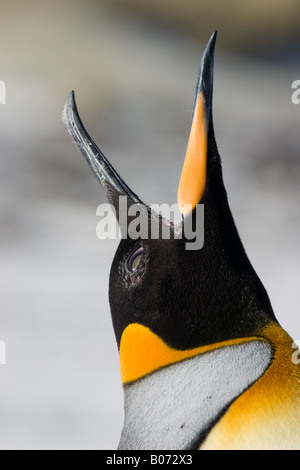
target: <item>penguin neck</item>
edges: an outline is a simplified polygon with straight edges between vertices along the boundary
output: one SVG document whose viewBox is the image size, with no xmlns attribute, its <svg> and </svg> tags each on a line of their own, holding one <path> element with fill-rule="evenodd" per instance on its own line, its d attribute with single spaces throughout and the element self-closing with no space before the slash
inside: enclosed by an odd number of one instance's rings
<svg viewBox="0 0 300 470">
<path fill-rule="evenodd" d="M 158 370 L 133 383 L 124 385 L 125 419 L 119 446 L 119 450 L 148 450 L 167 450 L 198 449 L 214 425 L 227 410 L 231 403 L 260 377 L 268 367 L 272 358 L 272 353 L 270 345 L 264 341 L 255 340 L 237 345 L 223 347 L 171 365 Z"/>
<path fill-rule="evenodd" d="M 195 315 L 190 314 L 193 324 L 196 325 L 193 334 L 193 346 L 205 344 L 238 337 L 251 336 L 261 327 L 276 319 L 267 293 L 262 283 L 254 269 L 245 251 L 233 218 L 224 184 L 221 162 L 214 136 L 213 129 L 211 125 L 209 137 L 209 148 L 207 172 L 207 187 L 202 202 L 204 206 L 204 247 L 196 254 L 190 254 L 198 258 L 193 270 L 193 291 L 196 297 L 195 302 L 197 306 Z M 188 264 L 184 277 L 190 279 Z"/>
</svg>

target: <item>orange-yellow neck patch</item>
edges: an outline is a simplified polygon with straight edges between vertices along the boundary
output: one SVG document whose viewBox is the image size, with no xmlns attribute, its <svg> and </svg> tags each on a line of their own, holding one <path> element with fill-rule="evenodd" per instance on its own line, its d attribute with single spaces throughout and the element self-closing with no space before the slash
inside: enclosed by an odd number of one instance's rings
<svg viewBox="0 0 300 470">
<path fill-rule="evenodd" d="M 204 193 L 206 186 L 207 151 L 207 129 L 208 125 L 203 95 L 200 91 L 196 104 L 185 158 L 178 190 L 177 199 L 178 207 L 182 214 L 185 214 L 195 207 L 200 201 Z"/>
<path fill-rule="evenodd" d="M 120 346 L 120 363 L 121 379 L 123 384 L 134 381 L 160 368 L 195 356 L 207 352 L 223 347 L 256 340 L 264 340 L 259 337 L 240 338 L 224 341 L 214 344 L 186 350 L 178 350 L 169 346 L 158 336 L 148 328 L 138 323 L 134 323 L 127 326 L 122 335 Z"/>
<path fill-rule="evenodd" d="M 300 364 L 293 363 L 292 355 L 295 350 L 292 346 L 294 340 L 276 323 L 270 323 L 257 333 L 267 338 L 274 348 L 274 357 L 269 367 L 265 372 L 254 384 L 235 400 L 229 409 L 208 435 L 206 439 L 199 449 L 204 450 L 298 450 L 300 445 Z"/>
</svg>

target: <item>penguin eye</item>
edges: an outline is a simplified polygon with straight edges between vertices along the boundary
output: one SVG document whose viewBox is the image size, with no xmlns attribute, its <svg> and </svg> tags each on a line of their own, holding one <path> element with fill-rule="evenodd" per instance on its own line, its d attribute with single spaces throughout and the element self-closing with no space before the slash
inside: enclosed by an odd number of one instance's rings
<svg viewBox="0 0 300 470">
<path fill-rule="evenodd" d="M 127 262 L 127 269 L 131 272 L 135 272 L 137 269 L 141 261 L 144 249 L 142 248 L 144 247 L 140 247 L 132 253 Z"/>
</svg>

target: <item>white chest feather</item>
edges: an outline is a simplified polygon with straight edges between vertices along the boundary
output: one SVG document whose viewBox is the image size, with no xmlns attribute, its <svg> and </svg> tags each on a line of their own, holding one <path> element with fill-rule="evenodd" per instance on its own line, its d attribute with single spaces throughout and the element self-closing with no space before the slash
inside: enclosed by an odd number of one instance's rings
<svg viewBox="0 0 300 470">
<path fill-rule="evenodd" d="M 272 356 L 272 351 L 268 343 L 261 341 L 253 341 L 246 343 L 224 347 L 163 368 L 145 377 L 134 383 L 124 387 L 125 409 L 125 421 L 119 445 L 119 449 L 183 450 L 196 448 L 207 433 L 228 407 L 237 397 L 260 377 L 269 366 Z"/>
</svg>

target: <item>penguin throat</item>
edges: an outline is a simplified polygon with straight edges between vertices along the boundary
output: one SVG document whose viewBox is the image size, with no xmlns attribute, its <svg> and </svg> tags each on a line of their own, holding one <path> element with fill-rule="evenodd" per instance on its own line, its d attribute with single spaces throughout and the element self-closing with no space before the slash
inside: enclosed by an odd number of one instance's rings
<svg viewBox="0 0 300 470">
<path fill-rule="evenodd" d="M 127 384 L 142 378 L 155 371 L 162 368 L 205 353 L 228 346 L 236 345 L 257 340 L 262 341 L 260 337 L 237 338 L 205 346 L 184 350 L 178 350 L 169 346 L 158 336 L 147 327 L 137 323 L 134 323 L 127 326 L 122 335 L 119 352 L 121 380 L 123 384 Z"/>
<path fill-rule="evenodd" d="M 272 350 L 270 344 L 264 341 L 250 341 L 239 344 L 223 347 L 171 364 L 144 377 L 137 381 L 124 386 L 125 412 L 125 419 L 119 446 L 120 450 L 188 450 L 197 449 L 202 443 L 215 425 L 223 416 L 234 401 L 238 397 L 260 377 L 264 374 L 272 359 Z"/>
</svg>

